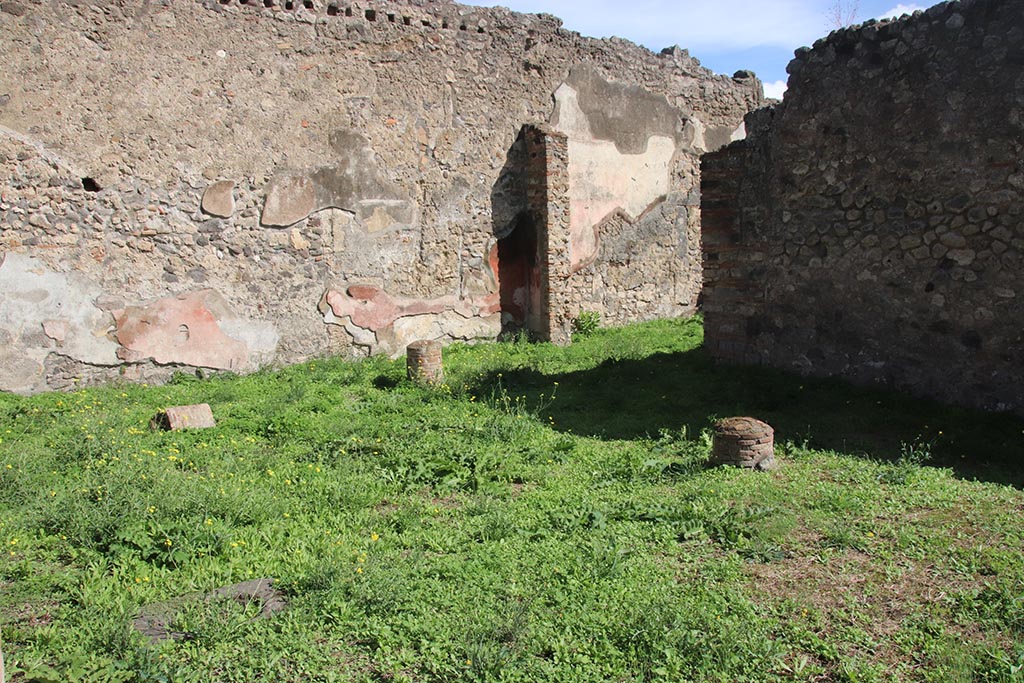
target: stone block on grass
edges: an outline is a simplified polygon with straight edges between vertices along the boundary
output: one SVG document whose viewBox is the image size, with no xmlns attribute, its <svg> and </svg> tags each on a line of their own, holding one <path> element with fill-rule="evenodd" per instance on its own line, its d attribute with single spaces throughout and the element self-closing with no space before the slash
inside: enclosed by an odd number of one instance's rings
<svg viewBox="0 0 1024 683">
<path fill-rule="evenodd" d="M 212 428 L 216 425 L 209 403 L 170 407 L 157 413 L 149 423 L 152 430 L 176 431 L 186 429 L 199 429 Z"/>
<path fill-rule="evenodd" d="M 439 341 L 431 340 L 421 340 L 411 343 L 407 348 L 407 376 L 411 381 L 430 384 L 441 384 L 444 380 L 442 358 L 442 346 Z"/>
<path fill-rule="evenodd" d="M 729 417 L 717 421 L 713 428 L 713 445 L 711 459 L 712 465 L 729 465 L 751 469 L 768 470 L 775 466 L 774 451 L 774 430 L 770 425 L 751 417 Z"/>
</svg>

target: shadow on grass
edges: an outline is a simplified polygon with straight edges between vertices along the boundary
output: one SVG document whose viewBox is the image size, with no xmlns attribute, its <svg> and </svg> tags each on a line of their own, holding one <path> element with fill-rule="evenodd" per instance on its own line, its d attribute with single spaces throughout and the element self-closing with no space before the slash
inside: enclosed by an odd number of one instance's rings
<svg viewBox="0 0 1024 683">
<path fill-rule="evenodd" d="M 716 364 L 701 347 L 685 352 L 660 353 L 637 359 L 607 360 L 591 369 L 567 373 L 548 374 L 526 369 L 484 376 L 474 389 L 481 396 L 518 395 L 546 421 L 552 420 L 554 429 L 609 440 L 631 440 L 685 428 L 692 439 L 717 418 L 735 415 L 748 415 L 764 420 L 776 429 L 776 443 L 788 442 L 881 460 L 897 460 L 905 444 L 927 447 L 932 457 L 928 464 L 952 468 L 957 476 L 1024 487 L 1024 420 L 1006 414 L 990 414 L 949 406 L 888 391 L 850 386 L 842 381 L 807 378 L 772 369 Z"/>
</svg>

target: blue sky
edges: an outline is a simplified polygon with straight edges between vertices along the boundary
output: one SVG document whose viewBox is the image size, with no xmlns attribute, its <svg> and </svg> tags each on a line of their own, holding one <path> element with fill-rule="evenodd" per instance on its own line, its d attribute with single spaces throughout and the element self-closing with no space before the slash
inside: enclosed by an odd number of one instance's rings
<svg viewBox="0 0 1024 683">
<path fill-rule="evenodd" d="M 665 47 L 677 44 L 715 72 L 731 74 L 740 69 L 753 70 L 764 82 L 767 96 L 780 97 L 787 77 L 785 69 L 795 49 L 812 43 L 840 25 L 905 13 L 931 6 L 932 0 L 899 3 L 895 0 L 719 0 L 472 0 L 459 0 L 466 4 L 485 6 L 501 5 L 517 11 L 530 13 L 543 12 L 559 16 L 566 28 L 593 37 L 619 36 L 643 45 L 656 52 Z"/>
</svg>

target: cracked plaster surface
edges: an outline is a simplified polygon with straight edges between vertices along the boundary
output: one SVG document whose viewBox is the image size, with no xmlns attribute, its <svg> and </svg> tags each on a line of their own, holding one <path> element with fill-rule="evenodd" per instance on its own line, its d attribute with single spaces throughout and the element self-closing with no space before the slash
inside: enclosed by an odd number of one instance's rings
<svg viewBox="0 0 1024 683">
<path fill-rule="evenodd" d="M 500 330 L 500 305 L 497 293 L 474 297 L 460 298 L 454 295 L 429 299 L 394 297 L 375 286 L 355 284 L 347 287 L 327 290 L 319 306 L 325 323 L 343 326 L 353 337 L 356 344 L 368 347 L 371 352 L 401 353 L 410 342 L 422 339 L 436 339 L 444 336 L 467 340 L 484 337 L 494 337 Z"/>
</svg>

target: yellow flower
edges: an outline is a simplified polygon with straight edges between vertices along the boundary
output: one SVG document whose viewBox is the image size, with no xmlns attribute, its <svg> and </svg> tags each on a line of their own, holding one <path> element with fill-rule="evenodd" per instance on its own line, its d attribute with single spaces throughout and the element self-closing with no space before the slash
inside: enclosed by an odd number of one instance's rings
<svg viewBox="0 0 1024 683">
<path fill-rule="evenodd" d="M 371 541 L 375 542 L 379 540 L 379 535 L 376 533 L 372 533 L 371 536 Z"/>
</svg>

